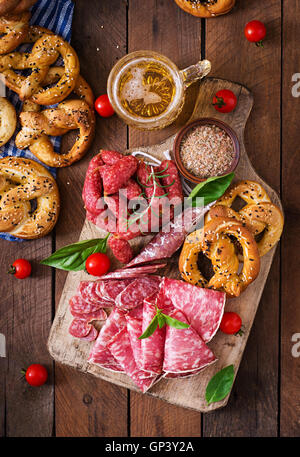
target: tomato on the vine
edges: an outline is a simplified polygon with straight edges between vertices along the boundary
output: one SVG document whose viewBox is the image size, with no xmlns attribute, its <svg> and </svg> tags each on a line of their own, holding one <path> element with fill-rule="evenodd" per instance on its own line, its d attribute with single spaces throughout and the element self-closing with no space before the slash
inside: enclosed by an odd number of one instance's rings
<svg viewBox="0 0 300 457">
<path fill-rule="evenodd" d="M 221 89 L 223 90 L 218 91 L 213 98 L 213 105 L 217 111 L 221 112 L 222 113 L 228 113 L 232 111 L 236 106 L 237 102 L 237 99 L 234 93 L 230 90 L 226 89 Z"/>
<path fill-rule="evenodd" d="M 95 104 L 95 108 L 99 115 L 103 117 L 108 117 L 112 116 L 115 112 L 110 102 L 107 94 L 103 94 L 96 99 Z"/>
<path fill-rule="evenodd" d="M 233 312 L 225 312 L 221 321 L 220 325 L 220 329 L 223 333 L 230 334 L 236 334 L 240 332 L 241 330 L 242 325 L 242 321 L 240 317 L 237 313 Z"/>
<path fill-rule="evenodd" d="M 266 34 L 266 28 L 264 24 L 260 21 L 256 20 L 253 20 L 246 24 L 244 31 L 245 36 L 248 41 L 256 43 L 257 46 L 263 46 L 262 41 L 265 38 Z"/>
<path fill-rule="evenodd" d="M 16 278 L 21 279 L 23 279 L 27 277 L 31 274 L 31 265 L 29 261 L 25 259 L 21 258 L 16 260 L 15 261 L 9 268 L 8 273 L 13 274 Z"/>
<path fill-rule="evenodd" d="M 106 254 L 102 253 L 94 253 L 89 256 L 86 260 L 85 266 L 88 273 L 94 276 L 101 276 L 106 273 L 107 273 L 110 267 L 110 260 L 108 256 Z"/>
<path fill-rule="evenodd" d="M 25 373 L 25 377 L 27 382 L 32 386 L 38 387 L 46 383 L 48 377 L 48 373 L 46 369 L 43 365 L 39 364 L 31 364 L 27 369 Z"/>
</svg>

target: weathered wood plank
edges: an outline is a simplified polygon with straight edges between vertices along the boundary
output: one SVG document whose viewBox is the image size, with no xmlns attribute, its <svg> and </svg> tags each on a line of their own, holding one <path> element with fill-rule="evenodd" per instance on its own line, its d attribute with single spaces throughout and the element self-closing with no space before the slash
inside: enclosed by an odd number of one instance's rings
<svg viewBox="0 0 300 457">
<path fill-rule="evenodd" d="M 3 433 L 4 421 L 6 426 L 6 435 L 11 437 L 46 436 L 51 436 L 53 427 L 53 364 L 46 347 L 46 343 L 51 325 L 52 311 L 51 270 L 38 265 L 38 261 L 51 253 L 51 236 L 39 240 L 17 243 L 0 240 L 0 257 L 2 282 L 1 291 L 0 333 L 4 334 L 6 338 L 7 350 L 6 369 L 1 375 L 5 396 L 5 405 L 1 406 L 2 417 L 1 422 Z M 39 389 L 30 387 L 22 377 L 21 370 L 33 363 L 41 363 L 47 367 L 49 374 L 49 378 L 46 385 Z M 27 258 L 33 264 L 33 271 L 31 277 L 21 280 L 6 274 L 9 263 L 20 257 Z M 5 362 L 1 361 L 3 368 L 5 368 Z M 2 416 L 5 411 L 6 417 Z M 1 392 L 1 402 L 3 397 Z"/>
<path fill-rule="evenodd" d="M 56 365 L 56 436 L 125 436 L 127 432 L 127 393 L 126 389 L 114 386 L 91 376 L 87 376 L 65 367 Z M 72 43 L 78 54 L 81 66 L 81 73 L 91 85 L 96 96 L 106 92 L 106 80 L 111 67 L 126 51 L 126 2 L 115 0 L 107 2 L 89 1 L 88 9 L 85 0 L 76 0 L 72 33 Z M 85 159 L 67 169 L 60 170 L 58 181 L 62 197 L 62 212 L 57 228 L 56 248 L 77 241 L 85 216 L 81 194 L 85 173 L 89 160 L 102 147 L 122 149 L 126 148 L 127 129 L 116 116 L 110 119 L 101 119 L 97 115 L 96 137 L 90 152 Z M 56 299 L 59 300 L 66 276 L 64 272 L 56 272 Z M 66 140 L 65 148 L 70 143 Z"/>
<path fill-rule="evenodd" d="M 280 31 L 281 15 L 281 0 L 273 0 L 266 5 L 258 0 L 253 0 L 249 2 L 238 2 L 236 9 L 230 14 L 215 20 L 206 20 L 206 57 L 212 62 L 213 74 L 243 83 L 253 91 L 254 99 L 254 107 L 246 129 L 246 147 L 250 158 L 257 172 L 273 187 L 279 191 L 280 179 L 280 63 L 281 41 Z M 277 436 L 277 426 L 278 402 L 277 394 L 278 384 L 279 265 L 279 254 L 277 251 L 260 305 L 231 399 L 226 409 L 204 417 L 203 436 Z M 258 19 L 266 23 L 268 32 L 264 48 L 258 48 L 245 40 L 243 33 L 244 26 L 250 19 Z M 272 100 L 272 109 L 267 108 L 265 100 Z"/>
<path fill-rule="evenodd" d="M 185 13 L 177 7 L 176 2 L 151 0 L 144 2 L 137 0 L 130 0 L 128 15 L 128 52 L 141 49 L 150 49 L 162 53 L 174 61 L 179 68 L 183 68 L 200 60 L 201 54 L 200 46 L 201 32 L 201 21 Z M 139 394 L 131 393 L 130 410 L 130 416 L 131 420 L 130 429 L 132 436 L 185 436 L 201 436 L 201 417 L 199 413 L 185 410 Z M 193 102 L 198 88 L 194 86 L 189 92 L 184 113 L 175 125 L 161 131 L 148 133 L 129 128 L 129 147 L 153 144 L 167 137 L 177 129 L 179 125 L 184 123 L 191 115 Z"/>
<path fill-rule="evenodd" d="M 299 88 L 292 89 L 296 82 L 292 80 L 292 76 L 298 73 L 299 82 L 299 49 L 300 31 L 295 19 L 300 13 L 300 0 L 293 0 L 284 8 L 283 15 L 283 74 L 282 105 L 282 191 L 284 205 L 286 212 L 286 226 L 282 242 L 282 262 L 281 279 L 282 283 L 281 296 L 281 362 L 280 409 L 280 434 L 284 436 L 295 437 L 300 435 L 300 388 L 299 384 L 300 372 L 300 359 L 292 355 L 292 347 L 295 343 L 291 337 L 296 333 L 300 333 L 300 300 L 297 292 L 300 280 L 299 265 L 299 234 L 300 212 L 299 143 L 299 125 L 300 107 Z"/>
</svg>

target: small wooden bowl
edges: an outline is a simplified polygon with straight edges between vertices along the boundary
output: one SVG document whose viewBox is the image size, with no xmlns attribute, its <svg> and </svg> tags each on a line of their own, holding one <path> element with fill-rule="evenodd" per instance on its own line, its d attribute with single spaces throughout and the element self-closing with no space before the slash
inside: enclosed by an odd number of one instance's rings
<svg viewBox="0 0 300 457">
<path fill-rule="evenodd" d="M 224 130 L 228 134 L 232 141 L 234 149 L 234 158 L 231 165 L 223 174 L 218 176 L 223 176 L 229 173 L 234 171 L 238 164 L 240 156 L 240 147 L 238 139 L 236 134 L 231 128 L 231 127 L 222 121 L 212 118 L 202 118 L 192 122 L 188 124 L 180 130 L 175 138 L 173 147 L 173 151 L 175 159 L 176 164 L 181 174 L 188 180 L 194 183 L 199 183 L 204 181 L 209 177 L 203 178 L 197 177 L 189 172 L 185 167 L 182 162 L 180 154 L 180 147 L 184 136 L 192 129 L 197 126 L 208 125 L 215 125 Z"/>
</svg>

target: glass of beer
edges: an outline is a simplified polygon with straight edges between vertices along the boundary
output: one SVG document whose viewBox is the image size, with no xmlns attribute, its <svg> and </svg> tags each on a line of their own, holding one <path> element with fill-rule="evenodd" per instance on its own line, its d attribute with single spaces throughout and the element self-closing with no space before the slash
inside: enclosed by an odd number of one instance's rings
<svg viewBox="0 0 300 457">
<path fill-rule="evenodd" d="M 161 129 L 172 123 L 178 116 L 183 108 L 186 88 L 195 81 L 207 75 L 210 71 L 211 65 L 208 60 L 200 61 L 194 65 L 188 67 L 181 71 L 169 58 L 153 51 L 137 51 L 126 55 L 117 62 L 112 69 L 108 79 L 107 92 L 111 103 L 116 113 L 128 124 L 144 130 L 152 130 Z"/>
</svg>

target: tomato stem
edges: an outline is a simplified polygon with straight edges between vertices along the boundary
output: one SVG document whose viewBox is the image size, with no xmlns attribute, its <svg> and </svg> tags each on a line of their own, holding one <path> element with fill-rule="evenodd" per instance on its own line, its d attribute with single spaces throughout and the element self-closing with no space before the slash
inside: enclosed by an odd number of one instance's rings
<svg viewBox="0 0 300 457">
<path fill-rule="evenodd" d="M 214 105 L 212 106 L 218 106 L 216 107 L 221 108 L 227 104 L 224 101 L 223 97 L 220 97 L 216 96 L 216 98 L 217 102 L 212 104 Z"/>
<path fill-rule="evenodd" d="M 10 265 L 10 267 L 8 271 L 6 272 L 9 274 L 15 274 L 16 272 L 16 268 L 12 265 Z"/>
<path fill-rule="evenodd" d="M 257 42 L 254 44 L 258 47 L 264 47 L 263 41 L 261 40 Z"/>
</svg>

